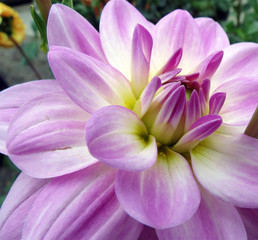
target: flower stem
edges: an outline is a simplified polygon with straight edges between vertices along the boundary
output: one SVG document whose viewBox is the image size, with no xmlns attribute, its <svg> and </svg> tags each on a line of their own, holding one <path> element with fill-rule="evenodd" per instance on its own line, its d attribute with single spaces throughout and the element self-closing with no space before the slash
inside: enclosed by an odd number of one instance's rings
<svg viewBox="0 0 258 240">
<path fill-rule="evenodd" d="M 42 16 L 45 22 L 46 23 L 47 23 L 48 15 L 52 4 L 50 0 L 35 0 L 35 1 Z"/>
<path fill-rule="evenodd" d="M 37 77 L 38 79 L 42 79 L 40 75 L 34 66 L 25 53 L 21 47 L 16 41 L 16 40 L 11 37 L 8 38 L 15 44 L 15 45 L 19 51 L 26 60 L 28 64 L 31 68 Z"/>
<path fill-rule="evenodd" d="M 257 106 L 256 110 L 253 115 L 247 127 L 246 128 L 244 133 L 247 135 L 258 139 L 258 108 Z"/>
</svg>

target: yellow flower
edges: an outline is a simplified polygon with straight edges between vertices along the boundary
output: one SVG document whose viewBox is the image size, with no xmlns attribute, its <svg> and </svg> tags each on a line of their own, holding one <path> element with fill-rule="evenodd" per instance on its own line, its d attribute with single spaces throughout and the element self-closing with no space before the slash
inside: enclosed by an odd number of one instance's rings
<svg viewBox="0 0 258 240">
<path fill-rule="evenodd" d="M 15 46 L 14 42 L 11 39 L 11 38 L 19 44 L 24 40 L 25 36 L 25 26 L 22 20 L 16 11 L 15 11 L 10 7 L 0 2 L 0 46 L 5 47 L 11 47 Z"/>
</svg>

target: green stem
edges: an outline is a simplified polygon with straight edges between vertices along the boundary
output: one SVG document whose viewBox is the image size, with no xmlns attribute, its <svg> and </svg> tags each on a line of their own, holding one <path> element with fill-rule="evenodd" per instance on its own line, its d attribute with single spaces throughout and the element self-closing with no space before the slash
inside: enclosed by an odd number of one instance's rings
<svg viewBox="0 0 258 240">
<path fill-rule="evenodd" d="M 11 37 L 8 38 L 15 44 L 15 45 L 19 51 L 26 60 L 28 64 L 31 68 L 33 72 L 34 72 L 38 79 L 42 79 L 40 75 L 34 66 L 25 53 L 21 47 L 16 41 L 16 40 Z"/>
<path fill-rule="evenodd" d="M 35 0 L 35 1 L 42 16 L 45 22 L 46 23 L 47 23 L 48 15 L 52 4 L 50 0 Z"/>
<path fill-rule="evenodd" d="M 253 115 L 247 127 L 246 128 L 244 133 L 247 135 L 258 139 L 258 108 L 257 106 L 256 110 Z"/>
</svg>

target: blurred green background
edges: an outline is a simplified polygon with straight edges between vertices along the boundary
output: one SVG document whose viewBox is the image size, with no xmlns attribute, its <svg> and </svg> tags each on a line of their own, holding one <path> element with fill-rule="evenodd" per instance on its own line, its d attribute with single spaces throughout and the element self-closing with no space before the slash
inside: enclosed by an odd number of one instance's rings
<svg viewBox="0 0 258 240">
<path fill-rule="evenodd" d="M 244 42 L 248 41 L 253 42 L 258 42 L 258 0 L 175 0 L 133 0 L 135 1 L 130 1 L 147 19 L 155 23 L 162 17 L 172 11 L 179 8 L 187 10 L 191 13 L 193 17 L 211 17 L 221 24 L 229 36 L 231 43 Z M 101 11 L 108 0 L 74 0 L 74 9 L 84 16 L 87 20 L 91 22 L 94 27 L 98 29 L 99 22 Z M 19 171 L 6 156 L 0 155 L 0 181 L 1 185 L 0 190 L 0 207 L 6 195 L 10 188 L 12 183 L 19 173 Z M 37 55 L 38 49 L 37 44 L 32 48 L 29 42 L 27 51 L 25 45 L 25 50 L 32 60 Z M 53 3 L 61 2 L 61 0 L 52 0 Z M 39 36 L 38 35 L 34 26 L 35 36 Z M 3 85 L 1 90 L 5 88 Z"/>
</svg>

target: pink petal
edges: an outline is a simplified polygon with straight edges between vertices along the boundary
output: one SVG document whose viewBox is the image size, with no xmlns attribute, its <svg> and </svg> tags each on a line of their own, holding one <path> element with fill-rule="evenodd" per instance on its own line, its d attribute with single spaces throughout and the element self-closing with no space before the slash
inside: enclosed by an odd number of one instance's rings
<svg viewBox="0 0 258 240">
<path fill-rule="evenodd" d="M 210 55 L 212 53 L 220 50 L 230 45 L 229 39 L 228 39 L 227 35 L 221 26 L 216 22 L 213 19 L 204 17 L 199 17 L 201 18 L 196 18 L 194 19 L 198 26 L 200 30 L 202 40 L 203 44 L 203 50 L 206 56 Z"/>
<path fill-rule="evenodd" d="M 137 220 L 145 224 L 155 228 L 167 228 L 181 224 L 192 216 L 198 207 L 200 200 L 200 196 L 198 187 L 195 181 L 190 167 L 185 159 L 180 155 L 172 151 L 168 148 L 164 148 L 163 151 L 158 154 L 158 158 L 155 164 L 150 168 L 144 171 L 138 172 L 134 172 L 118 171 L 116 178 L 116 194 L 120 203 L 127 213 Z"/>
<path fill-rule="evenodd" d="M 18 110 L 14 108 L 15 109 L 0 109 L 0 153 L 6 154 L 7 156 L 8 152 L 6 146 L 6 137 L 9 125 L 10 120 L 16 112 Z"/>
<path fill-rule="evenodd" d="M 56 80 L 41 80 L 39 81 L 34 81 L 22 84 L 16 85 L 5 90 L 0 92 L 0 152 L 6 154 L 7 154 L 6 143 L 6 136 L 9 123 L 11 119 L 17 111 L 23 104 L 36 97 L 42 95 L 53 92 L 64 92 Z"/>
<path fill-rule="evenodd" d="M 110 104 L 127 106 L 129 104 L 134 104 L 135 98 L 131 90 L 130 84 L 123 76 L 123 75 L 108 65 L 104 63 L 72 49 L 61 47 L 52 47 L 48 55 L 50 65 L 54 75 L 71 99 L 88 112 L 91 113 L 102 107 Z"/>
<path fill-rule="evenodd" d="M 0 215 L 0 239 L 16 240 L 22 238 L 22 234 L 23 228 L 25 221 L 33 203 L 41 191 L 50 180 L 42 180 L 29 177 L 22 173 L 18 177 L 14 183 L 5 200 L 1 208 Z"/>
<path fill-rule="evenodd" d="M 199 99 L 201 107 L 202 113 L 202 115 L 207 115 L 208 113 L 208 108 L 207 103 L 205 97 L 206 97 L 202 89 L 203 88 L 199 89 Z"/>
<path fill-rule="evenodd" d="M 203 60 L 193 71 L 194 72 L 198 72 L 199 74 L 198 79 L 202 80 L 204 79 L 211 78 L 217 70 L 223 58 L 223 51 L 219 51 L 210 55 Z"/>
<path fill-rule="evenodd" d="M 220 112 L 224 122 L 231 124 L 242 125 L 247 125 L 251 118 L 257 106 L 258 102 L 258 76 L 251 78 L 243 77 L 229 81 L 223 84 L 215 90 L 216 93 L 221 92 L 226 92 L 226 99 L 224 104 Z"/>
<path fill-rule="evenodd" d="M 208 79 L 204 79 L 201 85 L 201 88 L 203 92 L 206 102 L 207 101 L 209 100 L 210 84 L 210 80 Z"/>
<path fill-rule="evenodd" d="M 131 79 L 131 68 L 130 64 L 132 48 L 133 33 L 135 28 L 138 23 L 151 32 L 152 24 L 145 19 L 138 10 L 125 0 L 115 0 L 107 3 L 103 9 L 100 21 L 100 36 L 102 45 L 106 56 L 110 64 L 121 72 L 127 79 Z"/>
<path fill-rule="evenodd" d="M 182 225 L 163 230 L 157 230 L 157 235 L 160 240 L 199 240 L 203 239 L 208 240 L 216 240 L 220 239 L 227 240 L 237 240 L 235 239 L 247 240 L 245 229 L 242 221 L 235 207 L 232 205 L 216 198 L 207 192 L 202 189 L 202 199 L 200 205 L 198 209 L 191 219 L 182 224 Z"/>
<path fill-rule="evenodd" d="M 129 240 L 138 238 L 143 226 L 139 223 L 127 215 L 120 206 L 116 198 L 114 190 L 114 183 L 115 171 L 101 164 L 96 164 L 83 170 L 64 176 L 54 179 L 46 186 L 32 206 L 25 225 L 23 234 L 23 238 L 27 240 L 42 239 L 56 239 L 60 240 L 69 239 L 77 240 L 86 239 L 98 239 L 102 240 L 107 239 L 118 240 L 122 239 Z"/>
<path fill-rule="evenodd" d="M 134 112 L 136 112 L 139 117 L 142 117 L 146 112 L 151 104 L 155 94 L 156 94 L 157 90 L 161 87 L 161 80 L 156 75 L 148 84 L 142 93 L 139 99 L 136 103 L 134 107 Z"/>
<path fill-rule="evenodd" d="M 86 137 L 87 145 L 91 154 L 99 160 L 111 166 L 126 170 L 143 170 L 153 165 L 156 160 L 157 154 L 157 150 L 155 138 L 153 136 L 149 136 L 145 126 L 135 113 L 128 109 L 118 106 L 107 106 L 93 113 L 87 123 L 86 130 Z"/>
<path fill-rule="evenodd" d="M 49 46 L 62 46 L 71 48 L 77 50 L 95 58 L 101 60 L 105 62 L 106 59 L 101 46 L 99 34 L 93 26 L 82 16 L 72 9 L 64 5 L 60 4 L 53 4 L 49 14 L 47 29 L 48 42 Z"/>
<path fill-rule="evenodd" d="M 192 70 L 194 66 L 193 64 L 198 64 L 202 58 L 201 49 L 201 37 L 199 29 L 196 23 L 192 17 L 188 12 L 181 10 L 176 10 L 161 19 L 157 24 L 154 29 L 153 36 L 153 45 L 152 60 L 157 69 L 161 69 L 168 61 L 168 60 L 178 49 L 182 48 L 183 52 L 182 58 L 178 68 L 182 67 L 183 74 L 187 73 Z"/>
<path fill-rule="evenodd" d="M 243 222 L 246 228 L 248 239 L 249 240 L 257 240 L 258 238 L 258 230 L 257 226 L 258 220 L 258 209 L 251 209 L 241 208 L 237 208 L 238 212 L 239 212 L 241 217 L 242 217 Z"/>
<path fill-rule="evenodd" d="M 69 173 L 78 170 L 94 163 L 97 161 L 88 152 L 84 138 L 85 132 L 85 126 L 88 118 L 88 114 L 72 102 L 67 96 L 62 93 L 54 93 L 41 96 L 32 100 L 19 109 L 10 124 L 7 137 L 7 148 L 11 159 L 22 171 L 31 176 L 41 178 L 46 178 Z"/>
<path fill-rule="evenodd" d="M 185 123 L 185 131 L 188 131 L 190 127 L 191 127 L 193 123 L 201 117 L 201 108 L 198 94 L 196 90 L 193 90 L 193 91 L 190 97 L 187 109 Z"/>
<path fill-rule="evenodd" d="M 193 170 L 198 180 L 204 187 L 215 195 L 240 207 L 249 207 L 253 208 L 258 207 L 258 163 L 257 159 L 258 139 L 252 138 L 246 135 L 242 134 L 229 135 L 227 131 L 223 131 L 219 129 L 220 133 L 215 133 L 200 143 L 191 153 Z M 223 128 L 227 128 L 224 124 Z"/>
<path fill-rule="evenodd" d="M 182 57 L 183 52 L 182 49 L 183 48 L 179 48 L 175 53 L 173 53 L 166 63 L 159 71 L 157 75 L 160 74 L 168 72 L 174 70 L 176 70 L 176 68 L 180 62 Z"/>
<path fill-rule="evenodd" d="M 240 43 L 231 45 L 223 50 L 224 54 L 222 61 L 219 68 L 213 76 L 211 80 L 211 89 L 212 91 L 221 85 L 233 79 L 242 78 L 256 78 L 258 74 L 257 61 L 258 63 L 258 44 L 252 43 Z"/>
<path fill-rule="evenodd" d="M 220 116 L 216 115 L 205 115 L 197 120 L 191 127 L 187 133 L 181 137 L 181 139 L 173 146 L 173 150 L 175 151 L 184 153 L 189 151 L 202 141 L 204 139 L 210 135 L 219 128 L 222 123 L 222 120 Z"/>
<path fill-rule="evenodd" d="M 148 83 L 149 77 L 150 61 L 152 46 L 152 38 L 149 32 L 142 26 L 138 24 L 135 28 L 133 35 L 131 65 L 131 78 L 132 88 L 137 98 L 139 97 L 144 89 Z"/>
<path fill-rule="evenodd" d="M 226 93 L 222 92 L 218 92 L 214 94 L 213 94 L 210 99 L 209 104 L 209 114 L 218 114 L 220 111 L 225 101 L 226 97 Z"/>
<path fill-rule="evenodd" d="M 185 94 L 185 86 L 180 86 L 167 96 L 165 100 L 162 105 L 153 103 L 153 107 L 154 108 L 150 107 L 143 119 L 144 123 L 148 126 L 149 132 L 156 137 L 157 141 L 161 143 L 166 145 L 170 145 L 173 140 L 175 132 L 177 129 L 178 125 L 185 110 L 186 101 Z M 169 89 L 167 93 L 170 93 Z M 174 87 L 172 85 L 172 90 Z"/>
<path fill-rule="evenodd" d="M 161 81 L 163 84 L 171 81 L 174 82 L 178 81 L 185 80 L 185 77 L 183 76 L 175 76 L 182 71 L 180 70 L 182 69 L 177 69 L 179 68 L 172 70 L 164 73 L 160 75 L 159 74 L 159 79 L 160 77 Z"/>
</svg>

